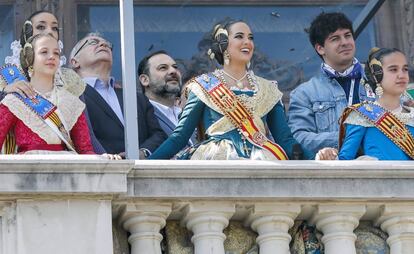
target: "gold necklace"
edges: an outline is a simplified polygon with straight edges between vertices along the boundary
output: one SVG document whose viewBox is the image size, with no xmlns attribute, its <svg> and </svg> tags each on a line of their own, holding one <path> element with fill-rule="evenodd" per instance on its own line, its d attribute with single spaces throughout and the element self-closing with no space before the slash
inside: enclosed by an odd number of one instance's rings
<svg viewBox="0 0 414 254">
<path fill-rule="evenodd" d="M 223 69 L 222 72 L 228 76 L 228 77 L 232 79 L 236 82 L 236 86 L 241 89 L 244 87 L 243 83 L 241 81 L 247 76 L 248 72 L 246 70 L 246 72 L 243 76 L 242 78 L 238 79 L 237 79 L 228 73 Z"/>
</svg>

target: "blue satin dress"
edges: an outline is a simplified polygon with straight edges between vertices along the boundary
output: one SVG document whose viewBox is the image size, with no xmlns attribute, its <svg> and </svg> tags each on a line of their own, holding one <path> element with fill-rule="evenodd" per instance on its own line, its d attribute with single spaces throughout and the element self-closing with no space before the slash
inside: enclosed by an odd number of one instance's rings
<svg viewBox="0 0 414 254">
<path fill-rule="evenodd" d="M 364 155 L 372 157 L 379 160 L 411 160 L 411 158 L 399 147 L 390 139 L 377 128 L 357 113 L 352 112 L 349 116 L 345 123 L 346 132 L 343 145 L 338 155 L 339 160 L 349 160 L 356 159 L 358 151 L 361 147 Z M 395 114 L 406 126 L 412 136 L 414 129 L 413 113 L 401 113 Z"/>
</svg>

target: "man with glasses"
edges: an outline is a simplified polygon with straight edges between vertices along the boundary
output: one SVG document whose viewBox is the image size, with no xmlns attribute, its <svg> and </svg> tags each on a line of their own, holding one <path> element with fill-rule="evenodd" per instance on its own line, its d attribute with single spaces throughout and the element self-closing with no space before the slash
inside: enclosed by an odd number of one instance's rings
<svg viewBox="0 0 414 254">
<path fill-rule="evenodd" d="M 85 92 L 85 103 L 89 113 L 94 133 L 105 149 L 109 153 L 120 153 L 122 156 L 125 150 L 124 135 L 124 121 L 122 109 L 123 105 L 122 89 L 118 89 L 114 87 L 115 81 L 111 74 L 113 61 L 112 50 L 112 44 L 106 40 L 101 35 L 94 33 L 90 33 L 78 42 L 72 50 L 70 56 L 70 62 L 72 67 L 83 79 L 87 84 Z M 150 155 L 164 140 L 167 137 L 160 127 L 154 115 L 154 109 L 145 96 L 141 93 L 137 93 L 137 108 L 139 123 L 140 158 L 143 159 Z"/>
</svg>

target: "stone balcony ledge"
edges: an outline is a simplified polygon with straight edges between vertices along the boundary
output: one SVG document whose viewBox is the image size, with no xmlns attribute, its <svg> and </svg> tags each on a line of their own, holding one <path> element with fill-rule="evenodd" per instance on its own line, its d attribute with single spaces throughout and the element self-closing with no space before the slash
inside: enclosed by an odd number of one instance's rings
<svg viewBox="0 0 414 254">
<path fill-rule="evenodd" d="M 161 229 L 170 222 L 177 221 L 194 234 L 192 240 L 196 254 L 224 254 L 223 242 L 225 238 L 223 231 L 231 221 L 239 222 L 258 233 L 257 241 L 261 254 L 288 254 L 289 240 L 288 230 L 297 220 L 307 220 L 316 225 L 322 232 L 327 254 L 355 254 L 355 235 L 353 231 L 360 221 L 367 221 L 383 229 L 390 237 L 388 242 L 392 254 L 414 253 L 414 163 L 399 161 L 296 161 L 273 162 L 253 161 L 110 161 L 98 156 L 15 155 L 9 156 L 0 156 L 0 233 L 4 236 L 0 243 L 0 254 L 41 253 L 56 253 L 56 247 L 73 252 L 76 245 L 76 253 L 113 253 L 111 225 L 120 225 L 131 234 L 128 239 L 131 246 L 130 254 L 160 254 Z M 129 253 L 123 250 L 114 253 Z M 120 242 L 126 244 L 126 237 Z"/>
<path fill-rule="evenodd" d="M 176 199 L 195 199 L 217 197 L 231 199 L 297 199 L 330 200 L 334 199 L 389 200 L 414 200 L 414 163 L 402 161 L 297 161 L 280 162 L 248 161 L 136 161 L 129 160 L 117 161 L 102 160 L 99 156 L 88 155 L 80 156 L 32 155 L 2 155 L 0 159 L 0 194 L 25 193 L 72 193 L 121 194 L 121 199 L 135 198 Z"/>
<path fill-rule="evenodd" d="M 111 161 L 102 159 L 102 157 L 95 155 L 78 155 L 74 156 L 70 155 L 0 155 L 0 195 L 21 194 L 35 195 L 40 194 L 68 194 L 73 195 L 82 194 L 113 194 L 126 193 L 127 179 L 127 174 L 134 165 L 134 161 Z"/>
<path fill-rule="evenodd" d="M 414 163 L 402 161 L 298 161 L 276 162 L 250 161 L 136 161 L 133 169 L 128 173 L 128 192 L 127 196 L 145 198 L 193 199 L 208 198 L 247 199 L 276 199 L 331 200 L 335 199 L 384 200 L 414 200 Z"/>
</svg>

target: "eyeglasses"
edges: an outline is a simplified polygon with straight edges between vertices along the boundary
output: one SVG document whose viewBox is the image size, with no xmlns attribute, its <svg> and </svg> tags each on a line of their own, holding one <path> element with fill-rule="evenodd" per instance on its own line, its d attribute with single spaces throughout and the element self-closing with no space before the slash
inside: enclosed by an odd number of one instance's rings
<svg viewBox="0 0 414 254">
<path fill-rule="evenodd" d="M 102 43 L 112 51 L 113 49 L 113 44 L 110 42 L 106 40 L 102 39 L 103 40 L 97 39 L 87 39 L 79 48 L 73 56 L 74 57 L 86 46 L 90 46 L 88 45 L 94 46 Z"/>
</svg>

